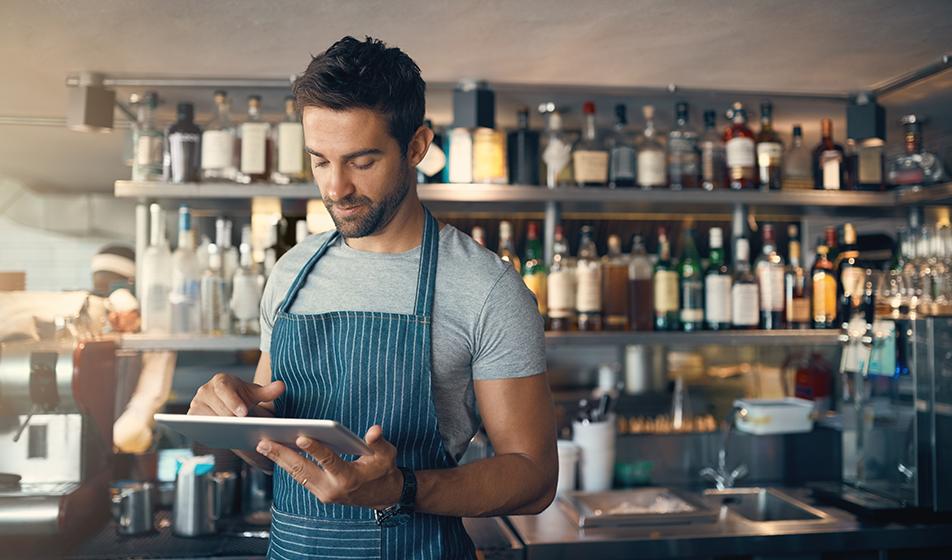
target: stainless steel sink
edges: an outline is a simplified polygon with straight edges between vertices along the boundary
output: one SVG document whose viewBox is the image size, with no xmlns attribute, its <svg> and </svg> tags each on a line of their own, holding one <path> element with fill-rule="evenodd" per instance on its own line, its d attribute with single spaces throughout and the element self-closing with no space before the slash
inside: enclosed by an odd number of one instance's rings
<svg viewBox="0 0 952 560">
<path fill-rule="evenodd" d="M 828 514 L 776 489 L 752 487 L 705 491 L 705 495 L 711 500 L 719 500 L 720 504 L 747 520 L 760 523 L 787 522 L 822 522 L 830 520 Z"/>
</svg>

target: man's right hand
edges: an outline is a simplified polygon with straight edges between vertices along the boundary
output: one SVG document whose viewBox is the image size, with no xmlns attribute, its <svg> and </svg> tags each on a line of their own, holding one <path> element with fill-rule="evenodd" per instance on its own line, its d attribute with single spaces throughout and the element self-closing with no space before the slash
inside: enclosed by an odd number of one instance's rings
<svg viewBox="0 0 952 560">
<path fill-rule="evenodd" d="M 187 414 L 194 415 L 227 416 L 273 416 L 271 402 L 278 398 L 285 390 L 283 381 L 274 381 L 264 386 L 244 381 L 232 375 L 221 373 L 217 373 L 206 383 L 199 388 L 191 403 Z"/>
</svg>

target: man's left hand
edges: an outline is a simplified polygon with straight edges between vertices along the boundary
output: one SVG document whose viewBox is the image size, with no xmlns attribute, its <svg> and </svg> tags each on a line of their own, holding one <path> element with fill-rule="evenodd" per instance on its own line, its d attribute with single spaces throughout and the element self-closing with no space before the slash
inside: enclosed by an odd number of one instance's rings
<svg viewBox="0 0 952 560">
<path fill-rule="evenodd" d="M 395 464 L 396 448 L 383 438 L 382 429 L 379 425 L 374 425 L 366 433 L 365 440 L 372 454 L 360 457 L 355 461 L 345 461 L 330 448 L 310 438 L 298 437 L 295 444 L 311 457 L 303 456 L 293 449 L 266 439 L 258 443 L 257 451 L 288 472 L 293 479 L 302 485 L 322 502 L 382 509 L 397 503 L 402 493 L 403 476 Z"/>
</svg>

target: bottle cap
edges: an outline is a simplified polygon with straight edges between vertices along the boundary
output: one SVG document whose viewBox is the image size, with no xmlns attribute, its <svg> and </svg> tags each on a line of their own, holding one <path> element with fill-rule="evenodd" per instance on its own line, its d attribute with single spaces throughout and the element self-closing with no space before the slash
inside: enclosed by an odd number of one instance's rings
<svg viewBox="0 0 952 560">
<path fill-rule="evenodd" d="M 793 136 L 797 136 L 802 137 L 802 128 L 800 124 L 797 124 L 793 126 Z"/>
<path fill-rule="evenodd" d="M 527 239 L 538 239 L 538 223 L 534 222 L 530 222 L 527 227 Z"/>
<path fill-rule="evenodd" d="M 594 102 L 590 101 L 586 101 L 583 105 L 583 112 L 586 114 L 595 114 L 596 111 Z"/>
</svg>

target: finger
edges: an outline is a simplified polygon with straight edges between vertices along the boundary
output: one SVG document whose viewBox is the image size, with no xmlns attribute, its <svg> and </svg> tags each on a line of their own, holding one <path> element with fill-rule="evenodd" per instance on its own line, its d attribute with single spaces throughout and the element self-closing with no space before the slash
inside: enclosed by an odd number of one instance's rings
<svg viewBox="0 0 952 560">
<path fill-rule="evenodd" d="M 285 391 L 285 384 L 281 381 L 274 381 L 264 386 L 253 383 L 246 384 L 244 387 L 249 400 L 256 404 L 263 402 L 270 402 L 278 398 Z"/>
<path fill-rule="evenodd" d="M 204 402 L 198 401 L 192 401 L 189 409 L 187 414 L 190 415 L 216 416 L 215 412 L 208 406 Z"/>
<path fill-rule="evenodd" d="M 239 393 L 234 386 L 228 383 L 213 384 L 215 391 L 215 395 L 222 403 L 222 407 L 231 413 L 227 414 L 241 417 L 248 415 L 249 406 L 257 403 L 248 403 Z"/>
<path fill-rule="evenodd" d="M 331 449 L 325 445 L 310 438 L 301 436 L 296 439 L 296 445 L 310 455 L 324 471 L 333 475 L 338 475 L 342 473 L 346 467 L 343 460 Z"/>
<path fill-rule="evenodd" d="M 203 401 L 207 406 L 213 410 L 214 415 L 226 417 L 230 417 L 235 415 L 234 411 L 223 402 L 215 392 L 209 392 L 203 396 Z"/>
<path fill-rule="evenodd" d="M 383 436 L 382 426 L 378 425 L 372 425 L 365 434 L 365 441 L 370 448 L 375 451 L 380 447 L 381 443 L 387 443 Z"/>
<path fill-rule="evenodd" d="M 300 483 L 307 480 L 309 484 L 320 482 L 324 475 L 314 463 L 293 450 L 280 444 L 267 439 L 262 439 L 259 443 L 256 450 L 262 455 L 270 459 L 277 465 L 283 469 L 295 480 Z"/>
</svg>

